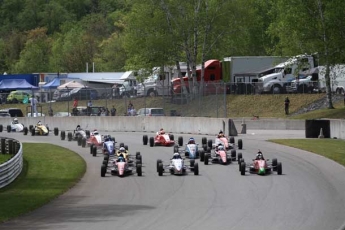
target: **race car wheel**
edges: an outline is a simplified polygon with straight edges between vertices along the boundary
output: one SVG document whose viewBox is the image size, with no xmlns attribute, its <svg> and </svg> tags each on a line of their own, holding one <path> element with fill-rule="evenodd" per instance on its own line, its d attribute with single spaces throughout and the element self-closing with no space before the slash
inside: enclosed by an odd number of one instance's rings
<svg viewBox="0 0 345 230">
<path fill-rule="evenodd" d="M 102 164 L 104 165 L 108 165 L 108 160 L 103 160 Z"/>
<path fill-rule="evenodd" d="M 208 165 L 209 161 L 209 156 L 211 156 L 207 153 L 205 156 L 204 160 L 204 164 L 207 165 Z"/>
<path fill-rule="evenodd" d="M 104 157 L 105 158 L 103 159 L 108 161 L 109 159 L 109 155 L 105 155 Z"/>
<path fill-rule="evenodd" d="M 161 159 L 157 159 L 157 163 L 156 168 L 157 166 L 157 172 L 159 172 L 159 164 L 163 162 L 162 161 Z"/>
<path fill-rule="evenodd" d="M 72 141 L 72 132 L 68 132 L 67 136 L 68 140 L 68 141 Z"/>
<path fill-rule="evenodd" d="M 154 138 L 152 137 L 151 136 L 149 140 L 150 144 L 150 147 L 153 147 L 154 145 Z"/>
<path fill-rule="evenodd" d="M 142 163 L 142 156 L 140 155 L 138 155 L 136 159 L 138 160 L 141 165 Z"/>
<path fill-rule="evenodd" d="M 85 148 L 86 146 L 86 138 L 82 138 L 82 147 Z"/>
<path fill-rule="evenodd" d="M 97 147 L 95 146 L 93 146 L 92 150 L 92 154 L 94 157 L 97 156 Z"/>
<path fill-rule="evenodd" d="M 158 165 L 158 175 L 161 176 L 163 175 L 163 170 L 164 172 L 163 166 L 162 162 L 161 164 L 160 162 Z"/>
<path fill-rule="evenodd" d="M 208 148 L 212 148 L 212 140 L 208 140 L 207 145 Z"/>
<path fill-rule="evenodd" d="M 92 154 L 92 152 L 94 144 L 91 144 L 90 147 L 90 154 Z"/>
<path fill-rule="evenodd" d="M 112 137 L 111 139 L 115 144 L 115 137 Z"/>
<path fill-rule="evenodd" d="M 33 125 L 29 125 L 29 131 L 32 132 L 30 131 L 34 128 Z"/>
<path fill-rule="evenodd" d="M 119 147 L 124 147 L 124 143 L 120 143 Z"/>
<path fill-rule="evenodd" d="M 238 142 L 238 149 L 242 149 L 243 147 L 243 143 L 242 139 L 239 139 Z"/>
<path fill-rule="evenodd" d="M 28 128 L 26 127 L 24 127 L 23 132 L 24 135 L 27 135 L 28 133 Z"/>
<path fill-rule="evenodd" d="M 138 164 L 136 167 L 136 171 L 138 176 L 142 176 L 142 168 L 141 164 Z"/>
<path fill-rule="evenodd" d="M 190 167 L 193 168 L 195 164 L 195 160 L 193 159 L 191 159 L 190 162 Z"/>
<path fill-rule="evenodd" d="M 227 162 L 225 163 L 230 164 L 232 161 L 231 157 L 227 157 Z"/>
<path fill-rule="evenodd" d="M 107 168 L 107 166 L 103 164 L 101 167 L 101 177 L 105 177 L 106 172 Z"/>
<path fill-rule="evenodd" d="M 235 141 L 234 137 L 230 137 L 230 141 L 228 141 L 232 144 L 236 143 L 235 142 Z"/>
<path fill-rule="evenodd" d="M 139 159 L 137 157 L 141 155 L 140 152 L 136 152 L 136 159 Z"/>
<path fill-rule="evenodd" d="M 199 170 L 198 163 L 195 163 L 194 166 L 194 175 L 199 175 Z"/>
<path fill-rule="evenodd" d="M 3 130 L 3 125 L 0 125 L 0 132 L 4 131 Z"/>
<path fill-rule="evenodd" d="M 207 151 L 207 144 L 203 144 L 202 147 L 204 151 Z"/>
<path fill-rule="evenodd" d="M 178 145 L 175 145 L 173 149 L 173 153 L 178 153 L 179 152 L 179 148 Z"/>
<path fill-rule="evenodd" d="M 183 137 L 181 136 L 178 137 L 178 142 L 179 146 L 183 146 Z"/>
<path fill-rule="evenodd" d="M 209 153 L 211 153 L 211 148 L 209 147 L 208 146 L 206 152 Z"/>
<path fill-rule="evenodd" d="M 143 135 L 143 145 L 147 145 L 148 141 L 148 136 L 147 135 Z"/>
<path fill-rule="evenodd" d="M 241 162 L 240 167 L 241 171 L 240 169 L 241 173 L 241 175 L 245 175 L 245 170 L 246 166 L 244 162 Z"/>
<path fill-rule="evenodd" d="M 32 128 L 31 131 L 31 135 L 34 136 L 35 136 L 35 128 Z"/>
<path fill-rule="evenodd" d="M 203 162 L 205 158 L 205 152 L 202 150 L 201 149 L 200 156 L 200 161 L 202 161 Z"/>
<path fill-rule="evenodd" d="M 79 135 L 78 134 L 77 141 L 78 146 L 81 146 L 82 144 L 82 137 L 83 136 Z"/>
<path fill-rule="evenodd" d="M 87 138 L 91 137 L 90 136 L 90 130 L 86 130 L 85 133 Z"/>
<path fill-rule="evenodd" d="M 185 157 L 188 157 L 189 155 L 189 153 L 187 152 L 185 152 Z"/>
<path fill-rule="evenodd" d="M 206 137 L 202 137 L 202 145 L 206 145 L 207 143 L 207 138 Z"/>
<path fill-rule="evenodd" d="M 174 140 L 174 135 L 172 134 L 170 134 L 169 137 L 170 140 Z"/>
<path fill-rule="evenodd" d="M 278 175 L 282 175 L 282 164 L 283 163 L 279 162 L 277 164 L 277 171 Z"/>
<path fill-rule="evenodd" d="M 273 171 L 277 171 L 277 162 L 278 164 L 277 158 L 273 158 L 272 161 L 272 165 Z"/>
<path fill-rule="evenodd" d="M 237 157 L 238 161 L 238 164 L 240 164 L 242 157 L 243 159 L 242 153 L 238 153 Z"/>
<path fill-rule="evenodd" d="M 11 125 L 7 125 L 7 131 L 8 133 L 11 132 Z"/>
<path fill-rule="evenodd" d="M 124 145 L 124 147 L 128 152 L 128 145 Z"/>
<path fill-rule="evenodd" d="M 65 131 L 61 131 L 60 134 L 60 136 L 61 140 L 65 140 L 65 135 L 66 137 Z"/>
<path fill-rule="evenodd" d="M 239 160 L 239 171 L 241 171 L 241 163 L 243 162 L 244 164 L 244 159 L 242 158 L 240 159 Z"/>
<path fill-rule="evenodd" d="M 231 149 L 231 153 L 230 151 L 231 155 L 232 160 L 233 159 L 236 159 L 236 150 L 235 149 Z"/>
<path fill-rule="evenodd" d="M 54 129 L 54 135 L 57 136 L 58 136 L 59 130 L 56 126 Z"/>
</svg>

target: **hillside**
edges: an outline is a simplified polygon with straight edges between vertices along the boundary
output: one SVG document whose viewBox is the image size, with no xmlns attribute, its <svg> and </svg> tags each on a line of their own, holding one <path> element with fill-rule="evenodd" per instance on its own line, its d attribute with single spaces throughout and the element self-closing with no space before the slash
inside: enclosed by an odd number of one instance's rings
<svg viewBox="0 0 345 230">
<path fill-rule="evenodd" d="M 194 99 L 189 104 L 176 104 L 171 103 L 169 98 L 156 97 L 152 98 L 140 98 L 104 100 L 93 101 L 93 106 L 104 106 L 110 108 L 114 105 L 117 110 L 117 115 L 123 115 L 130 100 L 136 109 L 147 107 L 161 107 L 165 109 L 166 115 L 170 115 L 170 111 L 174 110 L 182 116 L 195 116 L 218 117 L 224 117 L 224 109 L 226 104 L 227 117 L 251 117 L 255 116 L 264 117 L 284 118 L 305 119 L 310 119 L 326 117 L 333 118 L 345 118 L 345 109 L 342 103 L 342 97 L 336 97 L 335 104 L 336 109 L 332 110 L 324 109 L 324 104 L 325 98 L 324 94 L 309 94 L 305 95 L 297 94 L 289 95 L 237 95 L 215 96 L 208 96 L 201 98 Z M 43 113 L 48 114 L 49 106 L 52 106 L 54 113 L 64 111 L 71 110 L 73 102 L 55 102 L 53 103 L 45 103 L 41 104 Z M 19 104 L 2 104 L 0 108 L 20 107 L 25 114 L 27 110 L 27 105 Z M 284 113 L 284 100 L 286 96 L 290 99 L 290 115 L 286 116 Z M 80 101 L 78 106 L 86 106 L 87 101 Z M 315 110 L 311 112 L 308 111 Z"/>
</svg>

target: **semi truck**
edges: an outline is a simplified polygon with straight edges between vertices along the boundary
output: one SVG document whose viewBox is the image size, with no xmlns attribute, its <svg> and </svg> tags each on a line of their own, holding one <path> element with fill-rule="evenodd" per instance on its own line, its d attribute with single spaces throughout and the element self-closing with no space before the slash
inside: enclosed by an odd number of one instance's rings
<svg viewBox="0 0 345 230">
<path fill-rule="evenodd" d="M 214 94 L 219 93 L 225 90 L 230 94 L 231 88 L 232 83 L 249 83 L 257 81 L 259 72 L 267 69 L 271 68 L 279 63 L 288 59 L 287 57 L 271 56 L 244 56 L 242 57 L 228 57 L 221 61 L 215 59 L 206 61 L 204 65 L 204 94 Z M 172 80 L 173 86 L 173 90 L 174 94 L 181 94 L 181 82 L 179 78 L 177 78 Z M 196 78 L 199 83 L 201 80 L 201 66 L 198 66 L 196 72 Z M 188 77 L 184 77 L 185 85 L 189 91 L 189 86 Z M 254 74 L 250 75 L 242 73 L 250 73 L 256 73 Z M 222 84 L 226 82 L 226 85 Z M 237 90 L 241 90 L 238 87 Z"/>
<path fill-rule="evenodd" d="M 287 92 L 287 89 L 290 85 L 292 81 L 298 77 L 299 72 L 308 70 L 314 68 L 318 66 L 317 60 L 315 55 L 309 55 L 305 54 L 303 55 L 299 55 L 291 58 L 284 62 L 277 65 L 273 68 L 268 70 L 265 74 L 258 79 L 258 89 L 260 93 L 269 93 L 278 94 Z"/>
</svg>

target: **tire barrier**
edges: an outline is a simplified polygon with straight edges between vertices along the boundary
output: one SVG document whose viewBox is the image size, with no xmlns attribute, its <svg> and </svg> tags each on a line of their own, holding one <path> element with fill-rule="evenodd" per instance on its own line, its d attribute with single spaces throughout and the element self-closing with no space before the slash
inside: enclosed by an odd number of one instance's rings
<svg viewBox="0 0 345 230">
<path fill-rule="evenodd" d="M 8 185 L 16 179 L 21 172 L 23 167 L 23 155 L 22 144 L 18 141 L 13 139 L 7 138 L 1 138 L 0 145 L 1 154 L 6 154 L 13 155 L 11 159 L 0 165 L 0 188 L 2 188 Z"/>
</svg>

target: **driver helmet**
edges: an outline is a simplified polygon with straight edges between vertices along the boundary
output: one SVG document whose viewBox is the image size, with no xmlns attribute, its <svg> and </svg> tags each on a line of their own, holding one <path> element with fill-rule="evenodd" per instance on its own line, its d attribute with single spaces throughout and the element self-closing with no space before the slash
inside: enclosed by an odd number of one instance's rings
<svg viewBox="0 0 345 230">
<path fill-rule="evenodd" d="M 262 154 L 258 154 L 258 159 L 263 159 L 263 158 Z"/>
<path fill-rule="evenodd" d="M 110 136 L 109 135 L 105 135 L 104 138 L 104 140 L 105 142 L 110 141 Z"/>
<path fill-rule="evenodd" d="M 223 145 L 219 145 L 218 148 L 218 150 L 224 150 L 224 146 Z"/>
<path fill-rule="evenodd" d="M 195 144 L 195 142 L 194 138 L 190 138 L 189 141 L 190 144 Z"/>
<path fill-rule="evenodd" d="M 174 159 L 179 159 L 180 157 L 179 153 L 174 153 L 173 158 Z"/>
<path fill-rule="evenodd" d="M 220 129 L 219 134 L 223 134 L 223 131 L 221 130 Z"/>
<path fill-rule="evenodd" d="M 40 121 L 36 124 L 38 125 L 42 125 L 41 121 Z"/>
<path fill-rule="evenodd" d="M 93 134 L 96 135 L 98 135 L 99 134 L 97 130 L 98 129 L 94 129 L 94 130 Z"/>
<path fill-rule="evenodd" d="M 122 147 L 118 150 L 122 153 L 123 152 L 125 152 L 125 148 L 123 147 Z M 121 155 L 122 155 L 122 154 L 121 153 Z"/>
<path fill-rule="evenodd" d="M 18 119 L 16 118 L 14 118 L 13 121 L 14 124 L 18 124 Z"/>
<path fill-rule="evenodd" d="M 163 128 L 160 129 L 160 134 L 165 134 L 165 132 Z"/>
<path fill-rule="evenodd" d="M 263 155 L 262 154 L 261 150 L 260 149 L 257 154 Z"/>
<path fill-rule="evenodd" d="M 80 130 L 81 126 L 80 128 L 80 125 L 77 125 L 76 130 Z"/>
<path fill-rule="evenodd" d="M 123 162 L 124 160 L 123 154 L 120 154 L 118 158 L 118 161 L 122 162 L 121 161 Z"/>
</svg>

